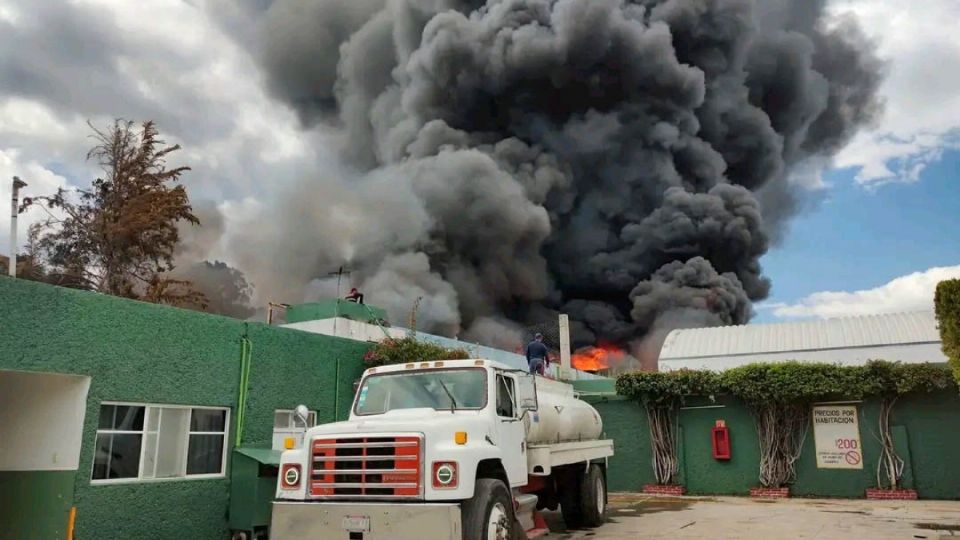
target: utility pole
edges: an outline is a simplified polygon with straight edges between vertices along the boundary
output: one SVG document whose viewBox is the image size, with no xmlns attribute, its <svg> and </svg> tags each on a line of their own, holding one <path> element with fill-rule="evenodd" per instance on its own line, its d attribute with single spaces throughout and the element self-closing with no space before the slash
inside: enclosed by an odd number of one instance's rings
<svg viewBox="0 0 960 540">
<path fill-rule="evenodd" d="M 567 314 L 559 314 L 559 333 L 561 364 L 560 362 L 559 377 L 562 379 L 567 376 L 571 375 L 571 357 L 570 342 L 569 319 Z"/>
<path fill-rule="evenodd" d="M 19 190 L 28 185 L 17 176 L 13 176 L 12 191 L 12 204 L 9 249 L 9 253 L 8 272 L 10 277 L 16 277 L 17 251 L 18 236 L 17 231 L 17 221 L 19 210 L 18 204 L 19 202 Z"/>
<path fill-rule="evenodd" d="M 335 306 L 335 313 L 333 329 L 334 335 L 335 337 L 339 337 L 337 333 L 337 322 L 339 318 L 341 295 L 341 285 L 342 277 L 345 273 L 349 276 L 351 272 L 342 266 L 335 272 L 328 273 L 331 275 L 337 275 L 337 294 Z"/>
</svg>

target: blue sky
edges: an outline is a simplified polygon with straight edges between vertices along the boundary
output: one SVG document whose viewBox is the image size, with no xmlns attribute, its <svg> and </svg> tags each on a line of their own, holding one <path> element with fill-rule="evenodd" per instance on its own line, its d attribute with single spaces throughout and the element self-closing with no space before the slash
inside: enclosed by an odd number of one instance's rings
<svg viewBox="0 0 960 540">
<path fill-rule="evenodd" d="M 762 260 L 765 272 L 774 282 L 769 304 L 793 304 L 818 291 L 852 291 L 880 287 L 898 277 L 935 267 L 960 265 L 960 151 L 946 151 L 941 160 L 930 164 L 914 183 L 896 182 L 866 187 L 855 182 L 855 170 L 834 170 L 827 174 L 826 199 L 816 208 L 801 215 L 792 222 L 784 242 L 770 251 Z M 769 322 L 778 320 L 771 310 L 761 308 L 752 322 Z"/>
</svg>

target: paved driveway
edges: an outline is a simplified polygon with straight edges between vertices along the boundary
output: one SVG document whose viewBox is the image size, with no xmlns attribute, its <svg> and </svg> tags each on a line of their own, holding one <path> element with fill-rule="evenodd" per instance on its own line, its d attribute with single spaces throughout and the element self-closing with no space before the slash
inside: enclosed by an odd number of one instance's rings
<svg viewBox="0 0 960 540">
<path fill-rule="evenodd" d="M 608 524 L 595 530 L 565 531 L 558 513 L 547 513 L 547 519 L 553 531 L 547 538 L 555 540 L 630 540 L 646 538 L 709 539 L 765 539 L 782 540 L 805 539 L 831 540 L 944 539 L 960 540 L 960 501 L 888 501 L 793 499 L 774 501 L 763 501 L 746 498 L 669 498 L 630 494 L 611 494 Z"/>
</svg>

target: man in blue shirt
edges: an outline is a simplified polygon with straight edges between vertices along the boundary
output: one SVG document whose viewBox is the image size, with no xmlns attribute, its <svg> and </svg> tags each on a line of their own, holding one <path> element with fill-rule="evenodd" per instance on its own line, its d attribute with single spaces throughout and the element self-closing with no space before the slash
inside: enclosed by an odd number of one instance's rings
<svg viewBox="0 0 960 540">
<path fill-rule="evenodd" d="M 530 373 L 535 373 L 543 375 L 548 356 L 548 349 L 543 343 L 543 334 L 537 333 L 533 341 L 528 344 L 526 350 L 526 356 Z"/>
</svg>

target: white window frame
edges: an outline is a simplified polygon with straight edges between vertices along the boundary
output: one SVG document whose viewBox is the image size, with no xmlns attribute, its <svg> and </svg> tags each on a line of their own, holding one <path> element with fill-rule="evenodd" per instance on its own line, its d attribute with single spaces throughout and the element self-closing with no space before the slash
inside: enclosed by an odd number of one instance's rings
<svg viewBox="0 0 960 540">
<path fill-rule="evenodd" d="M 230 430 L 231 410 L 227 407 L 201 406 L 153 403 L 112 401 L 101 401 L 100 407 L 111 406 L 144 407 L 143 429 L 139 431 L 106 429 L 99 429 L 99 407 L 97 416 L 98 422 L 94 437 L 94 455 L 91 461 L 91 468 L 89 477 L 91 485 L 104 485 L 134 483 L 144 483 L 197 480 L 221 478 L 226 477 Z M 162 413 L 158 411 L 158 417 L 156 432 L 148 431 L 150 408 L 162 409 L 191 410 L 206 410 L 225 411 L 224 432 L 211 432 L 191 431 L 188 422 L 187 429 L 184 433 L 185 441 L 182 459 L 182 475 L 173 477 L 159 478 L 144 478 L 144 464 L 147 447 L 146 443 L 148 434 L 156 434 L 158 441 L 162 423 Z M 96 466 L 96 439 L 99 434 L 118 434 L 141 435 L 141 443 L 137 477 L 130 478 L 98 479 L 93 478 L 94 470 Z M 186 474 L 188 454 L 190 435 L 223 435 L 223 447 L 221 459 L 221 468 L 220 473 Z"/>
<path fill-rule="evenodd" d="M 284 439 L 291 437 L 296 437 L 303 433 L 304 429 L 308 429 L 317 425 L 318 412 L 314 410 L 309 410 L 308 415 L 308 425 L 304 428 L 295 426 L 295 411 L 288 409 L 276 409 L 274 412 L 271 447 L 276 450 L 284 450 Z M 276 415 L 279 413 L 287 414 L 289 419 L 286 427 L 276 427 Z M 312 423 L 309 421 L 312 417 Z"/>
<path fill-rule="evenodd" d="M 295 421 L 295 410 L 281 409 L 276 409 L 274 412 L 274 424 L 273 428 L 274 432 L 282 432 L 284 433 L 291 432 L 300 428 L 294 425 Z M 288 426 L 280 428 L 275 425 L 277 412 L 278 413 L 290 414 L 290 421 Z M 313 427 L 317 425 L 316 423 L 318 414 L 316 410 L 309 410 L 308 413 L 307 428 Z M 310 418 L 312 417 L 313 421 L 314 422 L 310 423 Z"/>
</svg>

